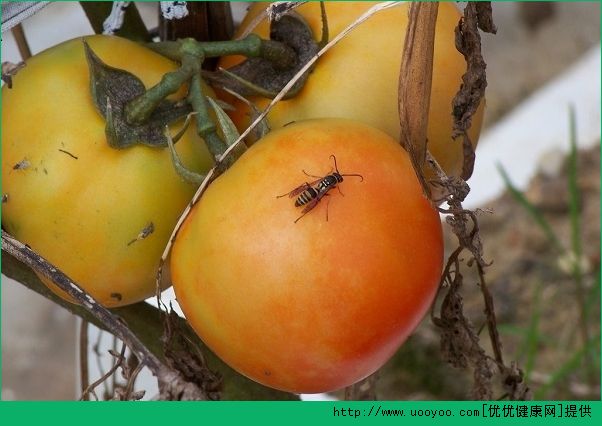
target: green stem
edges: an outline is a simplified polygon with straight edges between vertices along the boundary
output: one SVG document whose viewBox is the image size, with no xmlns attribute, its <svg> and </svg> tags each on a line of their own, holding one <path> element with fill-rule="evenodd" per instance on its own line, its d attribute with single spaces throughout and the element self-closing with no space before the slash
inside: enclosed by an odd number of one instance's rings
<svg viewBox="0 0 602 426">
<path fill-rule="evenodd" d="M 136 124 L 145 122 L 163 99 L 170 94 L 174 93 L 189 79 L 195 79 L 194 75 L 198 73 L 204 58 L 239 54 L 251 57 L 263 57 L 273 62 L 275 66 L 287 68 L 295 65 L 297 58 L 295 52 L 290 48 L 279 42 L 268 40 L 263 40 L 253 33 L 241 40 L 208 42 L 198 42 L 193 39 L 186 39 L 176 42 L 165 42 L 149 44 L 155 51 L 171 59 L 180 61 L 182 65 L 178 70 L 165 74 L 160 82 L 145 93 L 129 103 L 126 108 L 126 118 L 129 124 Z M 219 138 L 211 134 L 214 130 L 204 129 L 204 126 L 209 126 L 208 106 L 202 94 L 189 96 L 193 109 L 200 114 L 197 120 L 200 135 L 206 138 L 206 142 L 212 147 L 214 155 L 218 155 L 218 150 L 224 145 Z M 191 93 L 195 90 L 200 91 L 200 75 L 198 83 L 192 83 Z"/>
<path fill-rule="evenodd" d="M 134 3 L 130 5 L 125 12 L 123 26 L 116 32 L 116 35 L 140 42 L 146 42 L 151 40 L 150 35 Z M 103 24 L 105 20 L 109 15 L 112 9 L 113 2 L 89 1 L 81 1 L 79 2 L 93 29 L 96 34 L 103 34 Z"/>
<path fill-rule="evenodd" d="M 182 41 L 164 41 L 162 42 L 150 43 L 146 43 L 145 46 L 153 51 L 174 61 L 180 61 L 182 56 L 180 50 L 181 45 Z"/>
<path fill-rule="evenodd" d="M 265 41 L 255 34 L 251 34 L 243 39 L 227 41 L 218 41 L 198 43 L 198 46 L 207 57 L 215 57 L 231 55 L 241 55 L 255 57 L 260 55 L 261 51 L 261 44 Z"/>
<path fill-rule="evenodd" d="M 227 148 L 226 144 L 220 138 L 217 133 L 217 128 L 210 114 L 209 105 L 202 91 L 201 78 L 200 73 L 196 72 L 192 77 L 188 98 L 194 112 L 196 112 L 196 123 L 198 135 L 204 139 L 209 151 L 216 160 L 224 153 Z"/>
<path fill-rule="evenodd" d="M 145 93 L 129 102 L 125 109 L 126 119 L 130 124 L 138 124 L 147 121 L 160 102 L 164 100 L 169 95 L 174 93 L 196 73 L 198 74 L 200 67 L 200 60 L 196 57 L 194 61 L 185 61 L 179 69 L 172 72 L 166 73 L 158 84 L 148 89 Z"/>
<path fill-rule="evenodd" d="M 166 42 L 151 43 L 147 45 L 151 49 L 173 60 L 181 60 L 185 54 L 191 54 L 201 56 L 205 58 L 226 56 L 231 55 L 242 55 L 248 57 L 261 57 L 270 61 L 278 68 L 292 68 L 297 62 L 297 55 L 293 49 L 280 42 L 272 40 L 265 40 L 254 34 L 251 34 L 240 40 L 204 42 L 198 42 L 191 39 L 175 42 L 170 41 Z M 187 44 L 186 49 L 183 48 L 185 42 Z"/>
</svg>

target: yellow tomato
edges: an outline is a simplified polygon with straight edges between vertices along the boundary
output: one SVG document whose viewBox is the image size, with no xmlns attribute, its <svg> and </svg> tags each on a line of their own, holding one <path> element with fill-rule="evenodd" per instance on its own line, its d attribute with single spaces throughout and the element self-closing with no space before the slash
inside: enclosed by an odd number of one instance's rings
<svg viewBox="0 0 602 426">
<path fill-rule="evenodd" d="M 26 65 L 13 79 L 13 89 L 4 87 L 2 93 L 2 192 L 7 200 L 2 206 L 2 223 L 6 230 L 57 266 L 105 306 L 120 306 L 139 301 L 154 294 L 154 278 L 160 256 L 179 215 L 196 189 L 181 179 L 174 170 L 168 150 L 139 145 L 121 150 L 110 148 L 105 139 L 105 122 L 94 106 L 90 92 L 89 72 L 81 39 L 75 39 L 51 48 L 29 59 Z M 163 74 L 176 68 L 174 63 L 138 44 L 118 37 L 93 36 L 85 38 L 96 54 L 107 64 L 134 73 L 148 87 L 157 83 Z M 202 140 L 195 135 L 192 125 L 176 147 L 188 167 L 199 171 L 208 169 L 212 162 Z"/>
<path fill-rule="evenodd" d="M 305 393 L 331 391 L 351 384 L 374 372 L 391 356 L 413 330 L 428 309 L 435 295 L 442 267 L 443 245 L 439 215 L 423 195 L 406 152 L 397 142 L 381 131 L 357 122 L 341 119 L 321 119 L 295 123 L 274 131 L 251 147 L 233 166 L 211 184 L 181 228 L 172 251 L 171 267 L 174 290 L 189 323 L 212 350 L 237 371 L 261 383 L 282 390 Z M 322 177 L 335 171 L 331 154 L 335 156 L 343 181 L 325 195 L 297 221 L 309 203 L 295 208 L 295 200 L 301 193 L 277 198 L 313 179 L 302 171 Z"/>
<path fill-rule="evenodd" d="M 381 129 L 397 140 L 400 136 L 400 130 L 397 97 L 401 58 L 408 19 L 408 3 L 377 13 L 356 28 L 322 57 L 318 61 L 301 92 L 292 99 L 280 102 L 268 115 L 269 124 L 275 129 L 290 122 L 309 118 L 338 117 L 357 120 Z M 461 175 L 463 158 L 461 138 L 452 140 L 452 100 L 461 85 L 461 77 L 466 69 L 464 58 L 455 48 L 454 29 L 460 18 L 460 13 L 454 4 L 442 2 L 439 6 L 435 42 L 432 90 L 427 137 L 429 150 L 448 174 L 457 176 Z M 325 2 L 331 39 L 372 6 L 375 2 Z M 308 22 L 314 34 L 322 34 L 319 2 L 310 2 L 295 9 Z M 249 124 L 247 107 L 242 103 L 232 100 L 238 110 L 231 116 L 241 130 Z M 240 27 L 239 33 L 245 30 L 253 20 L 270 3 L 254 3 Z M 484 101 L 473 119 L 472 127 L 469 133 L 475 148 L 479 135 L 483 113 Z M 269 35 L 268 24 L 265 20 L 253 32 L 265 37 Z M 220 66 L 227 68 L 240 61 L 240 57 L 223 58 Z M 270 101 L 263 98 L 254 97 L 250 99 L 263 109 Z"/>
</svg>

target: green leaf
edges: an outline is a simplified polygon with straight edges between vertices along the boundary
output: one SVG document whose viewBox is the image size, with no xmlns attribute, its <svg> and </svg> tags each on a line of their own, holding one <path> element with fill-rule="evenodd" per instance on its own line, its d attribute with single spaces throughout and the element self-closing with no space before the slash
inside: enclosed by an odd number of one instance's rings
<svg viewBox="0 0 602 426">
<path fill-rule="evenodd" d="M 130 72 L 106 65 L 93 51 L 84 39 L 84 46 L 90 73 L 90 88 L 93 101 L 97 109 L 106 121 L 105 131 L 108 143 L 112 148 L 122 149 L 138 144 L 154 147 L 167 147 L 168 142 L 162 129 L 167 125 L 186 116 L 191 111 L 191 107 L 185 102 L 162 101 L 151 115 L 148 121 L 141 124 L 131 124 L 127 122 L 125 114 L 125 106 L 132 100 L 145 93 L 145 87 L 141 80 Z"/>
</svg>

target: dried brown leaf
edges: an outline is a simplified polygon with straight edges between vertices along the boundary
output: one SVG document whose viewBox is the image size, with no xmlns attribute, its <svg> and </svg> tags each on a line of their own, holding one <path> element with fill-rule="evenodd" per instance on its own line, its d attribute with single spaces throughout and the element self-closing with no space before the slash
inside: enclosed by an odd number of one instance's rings
<svg viewBox="0 0 602 426">
<path fill-rule="evenodd" d="M 405 36 L 398 90 L 398 103 L 401 131 L 401 143 L 409 154 L 416 173 L 425 193 L 430 197 L 430 190 L 424 175 L 424 170 L 427 148 L 427 137 L 428 115 L 432 80 L 435 28 L 438 10 L 438 2 L 412 2 L 409 12 L 410 16 Z"/>
<path fill-rule="evenodd" d="M 490 2 L 468 2 L 463 15 L 455 31 L 457 49 L 465 58 L 467 65 L 467 70 L 462 79 L 462 84 L 452 103 L 452 112 L 454 120 L 453 131 L 453 138 L 462 137 L 464 159 L 461 177 L 465 180 L 469 179 L 474 169 L 475 153 L 468 132 L 472 124 L 472 117 L 483 99 L 487 85 L 486 74 L 486 65 L 481 52 L 481 40 L 479 29 L 486 32 L 495 33 L 497 30 L 493 22 Z"/>
</svg>

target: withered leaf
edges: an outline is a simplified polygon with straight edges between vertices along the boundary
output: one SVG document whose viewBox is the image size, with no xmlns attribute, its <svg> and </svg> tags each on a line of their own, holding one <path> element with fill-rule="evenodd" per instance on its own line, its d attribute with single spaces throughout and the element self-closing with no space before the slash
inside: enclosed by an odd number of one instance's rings
<svg viewBox="0 0 602 426">
<path fill-rule="evenodd" d="M 106 65 L 93 51 L 84 39 L 84 46 L 90 73 L 90 87 L 92 98 L 97 109 L 106 120 L 105 131 L 109 145 L 115 148 L 126 148 L 136 144 L 141 144 L 156 147 L 167 147 L 167 141 L 164 131 L 165 126 L 185 116 L 191 112 L 191 106 L 185 102 L 174 102 L 165 100 L 160 103 L 147 122 L 140 124 L 131 124 L 126 121 L 125 108 L 129 101 L 145 93 L 145 87 L 141 80 L 130 72 Z"/>
<path fill-rule="evenodd" d="M 462 84 L 452 103 L 452 112 L 454 120 L 453 131 L 453 138 L 462 136 L 464 159 L 462 174 L 463 180 L 468 180 L 473 172 L 475 157 L 473 146 L 467 132 L 472 123 L 472 118 L 484 96 L 487 85 L 486 74 L 486 65 L 481 52 L 481 38 L 479 32 L 479 28 L 485 32 L 496 33 L 496 28 L 493 22 L 490 2 L 468 2 L 464 12 L 464 16 L 460 21 L 455 31 L 456 43 L 457 50 L 464 55 L 467 65 L 467 70 L 462 79 Z"/>
<path fill-rule="evenodd" d="M 424 167 L 427 150 L 427 137 L 428 117 L 432 80 L 435 28 L 438 12 L 438 2 L 411 2 L 409 13 L 409 22 L 405 35 L 398 89 L 398 104 L 401 134 L 401 143 L 408 152 L 417 176 L 426 195 L 430 198 L 431 192 L 424 175 Z"/>
</svg>

